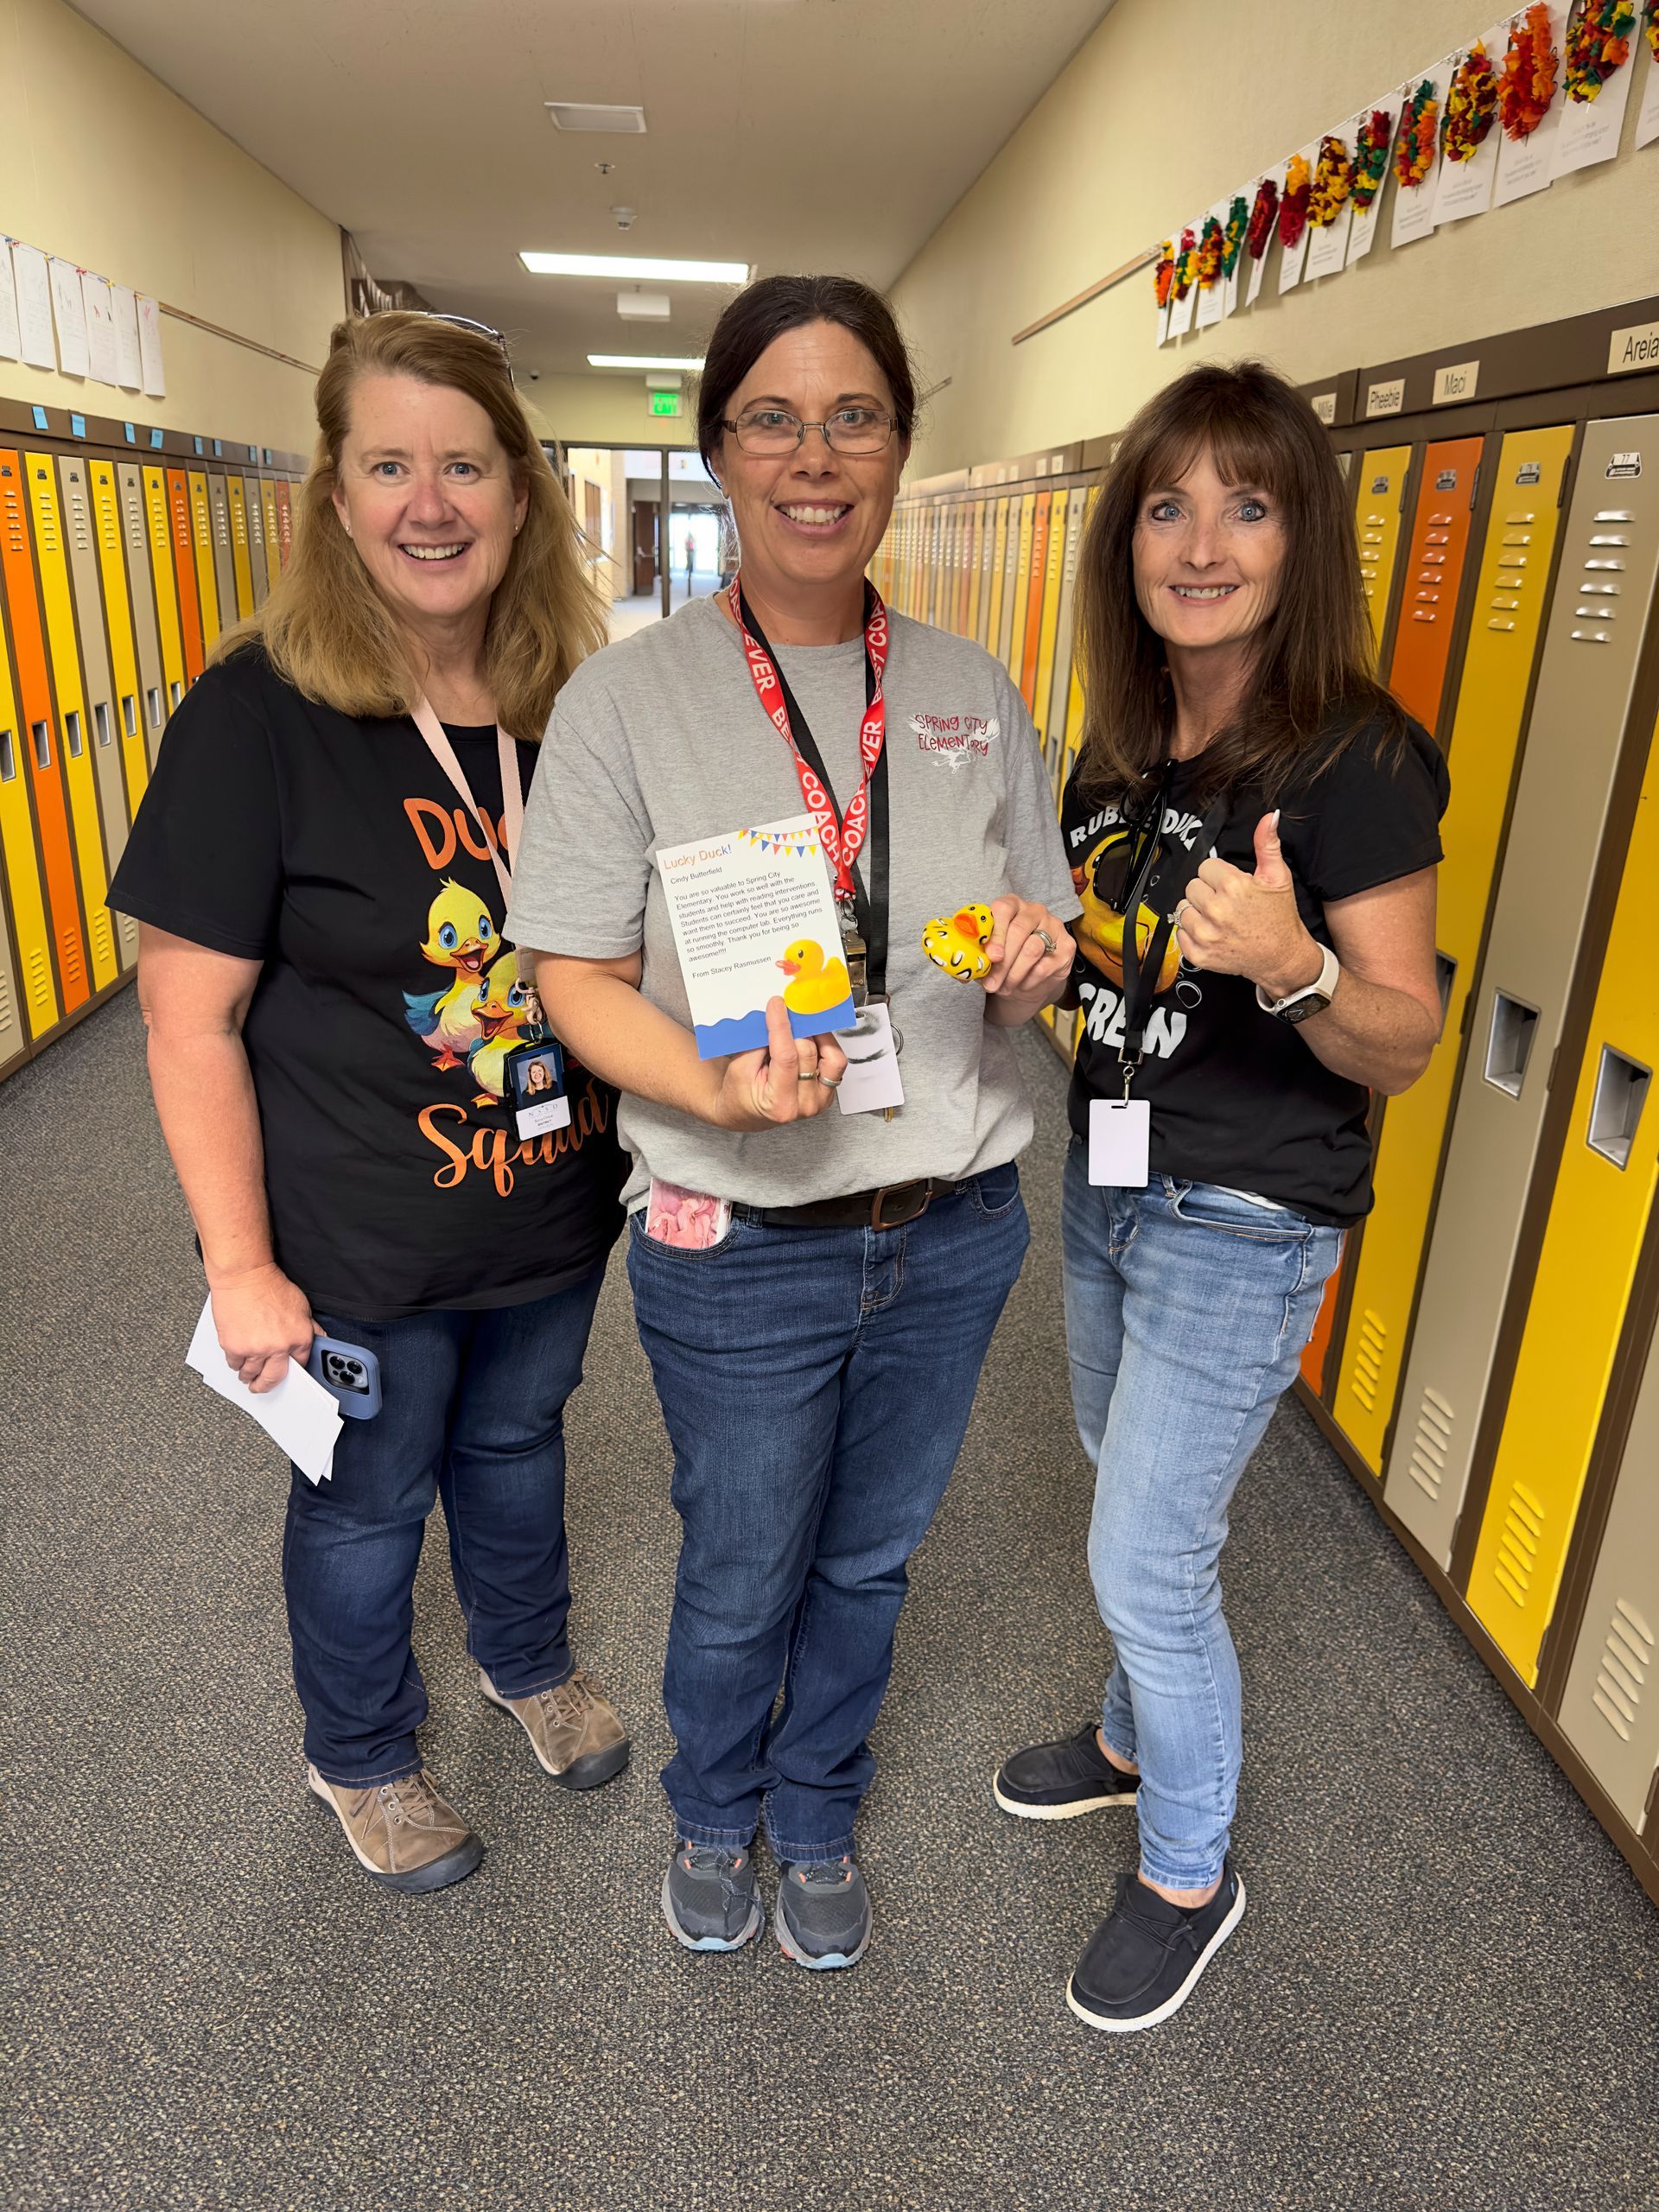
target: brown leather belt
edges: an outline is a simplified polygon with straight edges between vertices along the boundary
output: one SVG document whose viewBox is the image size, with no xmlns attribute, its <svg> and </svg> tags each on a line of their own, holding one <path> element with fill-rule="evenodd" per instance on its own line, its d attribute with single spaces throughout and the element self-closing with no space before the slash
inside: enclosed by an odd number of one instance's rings
<svg viewBox="0 0 1659 2212">
<path fill-rule="evenodd" d="M 873 1227 L 878 1230 L 896 1228 L 919 1217 L 934 1198 L 949 1194 L 959 1187 L 957 1179 L 928 1177 L 906 1183 L 790 1207 L 759 1207 L 734 1202 L 733 1216 L 747 1221 L 772 1225 L 810 1227 Z"/>
</svg>

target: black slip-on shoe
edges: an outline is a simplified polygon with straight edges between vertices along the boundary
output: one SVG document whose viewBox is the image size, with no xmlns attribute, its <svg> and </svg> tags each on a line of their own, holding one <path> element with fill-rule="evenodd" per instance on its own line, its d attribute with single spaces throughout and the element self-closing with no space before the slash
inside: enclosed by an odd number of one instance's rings
<svg viewBox="0 0 1659 2212">
<path fill-rule="evenodd" d="M 1181 2007 L 1215 1953 L 1241 1920 L 1245 1908 L 1245 1889 L 1228 1860 L 1214 1898 L 1197 1908 L 1177 1907 L 1133 1874 L 1121 1874 L 1114 1910 L 1092 1937 L 1071 1977 L 1066 1994 L 1069 2009 L 1092 2027 L 1112 2032 L 1129 2032 L 1157 2025 Z"/>
<path fill-rule="evenodd" d="M 1140 1774 L 1128 1774 L 1114 1765 L 1099 1749 L 1096 1725 L 1090 1722 L 1071 1738 L 1026 1749 L 1012 1756 L 993 1777 L 993 1795 L 1000 1808 L 1015 1816 L 1034 1820 L 1065 1820 L 1104 1808 L 1134 1803 L 1140 1783 Z"/>
</svg>

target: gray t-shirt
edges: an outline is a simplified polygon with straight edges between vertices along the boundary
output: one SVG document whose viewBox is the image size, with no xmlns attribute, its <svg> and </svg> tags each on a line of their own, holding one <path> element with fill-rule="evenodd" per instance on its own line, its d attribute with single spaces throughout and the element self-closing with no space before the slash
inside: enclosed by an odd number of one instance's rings
<svg viewBox="0 0 1659 2212">
<path fill-rule="evenodd" d="M 934 1175 L 958 1179 L 1008 1161 L 1029 1142 L 1033 1122 L 1007 1033 L 986 1024 L 982 989 L 944 976 L 921 952 L 920 933 L 930 918 L 1012 892 L 1042 901 L 1064 919 L 1078 913 L 1048 781 L 1027 711 L 1003 668 L 977 645 L 893 613 L 885 683 L 891 861 L 888 985 L 906 1101 L 893 1117 L 831 1110 L 805 1123 L 744 1135 L 721 1130 L 671 1109 L 626 1095 L 618 1116 L 620 1137 L 636 1157 L 627 1198 L 639 1197 L 652 1177 L 757 1205 L 791 1205 Z M 620 958 L 643 948 L 643 994 L 688 1028 L 689 1008 L 655 855 L 659 849 L 805 811 L 791 752 L 759 704 L 738 633 L 712 599 L 697 600 L 583 663 L 561 692 L 541 752 L 514 876 L 508 935 L 520 945 L 584 958 Z M 779 651 L 779 658 L 819 747 L 839 806 L 855 788 L 865 686 L 862 641 Z"/>
</svg>

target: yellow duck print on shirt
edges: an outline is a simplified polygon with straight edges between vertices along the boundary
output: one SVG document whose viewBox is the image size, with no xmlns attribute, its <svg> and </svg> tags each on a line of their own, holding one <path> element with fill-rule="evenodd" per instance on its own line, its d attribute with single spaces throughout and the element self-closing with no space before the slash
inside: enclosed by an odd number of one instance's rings
<svg viewBox="0 0 1659 2212">
<path fill-rule="evenodd" d="M 474 1016 L 480 1036 L 468 1054 L 468 1067 L 480 1088 L 474 1104 L 482 1108 L 502 1099 L 505 1093 L 505 1062 L 509 1053 L 531 1039 L 529 1031 L 540 1027 L 532 987 L 518 976 L 518 954 L 508 951 L 494 962 L 484 980 L 474 988 Z"/>
<path fill-rule="evenodd" d="M 850 995 L 850 981 L 846 964 L 839 958 L 826 959 L 820 945 L 814 940 L 798 940 L 787 946 L 782 958 L 776 963 L 787 978 L 782 995 L 788 1012 L 807 1016 L 839 1007 Z"/>
<path fill-rule="evenodd" d="M 979 902 L 959 908 L 952 916 L 931 918 L 924 927 L 921 942 L 925 953 L 944 974 L 957 980 L 977 981 L 989 971 L 991 964 L 986 948 L 993 934 L 995 921 L 988 907 Z"/>
<path fill-rule="evenodd" d="M 499 944 L 498 931 L 477 894 L 447 879 L 429 908 L 427 938 L 419 949 L 431 964 L 454 969 L 456 979 L 448 988 L 431 995 L 404 994 L 408 1026 L 435 1055 L 435 1069 L 461 1067 L 480 1035 L 474 1013 L 480 971 Z"/>
</svg>

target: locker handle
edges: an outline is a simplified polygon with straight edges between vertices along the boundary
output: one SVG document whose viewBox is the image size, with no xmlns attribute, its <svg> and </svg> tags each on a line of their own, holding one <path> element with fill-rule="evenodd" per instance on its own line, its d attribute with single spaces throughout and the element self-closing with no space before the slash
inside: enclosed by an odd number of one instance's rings
<svg viewBox="0 0 1659 2212">
<path fill-rule="evenodd" d="M 170 684 L 169 689 L 172 708 L 176 709 L 182 698 L 184 687 L 181 682 L 175 679 Z"/>
<path fill-rule="evenodd" d="M 1622 1170 L 1628 1166 L 1636 1135 L 1651 1083 L 1651 1070 L 1608 1046 L 1603 1046 L 1586 1138 L 1589 1147 Z"/>
<path fill-rule="evenodd" d="M 130 738 L 137 734 L 138 724 L 136 697 L 132 695 L 121 695 L 121 704 L 124 734 Z"/>
<path fill-rule="evenodd" d="M 146 699 L 149 727 L 157 728 L 162 726 L 162 693 L 159 687 L 149 687 L 146 691 Z"/>
<path fill-rule="evenodd" d="M 1437 950 L 1434 955 L 1436 981 L 1440 1001 L 1442 1027 L 1447 1016 L 1459 963 L 1455 959 Z"/>
<path fill-rule="evenodd" d="M 112 734 L 108 702 L 98 701 L 92 705 L 96 739 L 99 747 L 108 747 L 111 742 Z"/>
<path fill-rule="evenodd" d="M 1501 991 L 1495 994 L 1484 1073 L 1486 1080 L 1514 1098 L 1520 1096 L 1536 1036 L 1539 1010 Z"/>
<path fill-rule="evenodd" d="M 16 779 L 17 770 L 14 732 L 8 728 L 0 730 L 0 782 L 9 782 Z"/>
<path fill-rule="evenodd" d="M 31 723 L 31 729 L 38 766 L 43 772 L 52 766 L 49 728 L 45 721 Z"/>
</svg>

